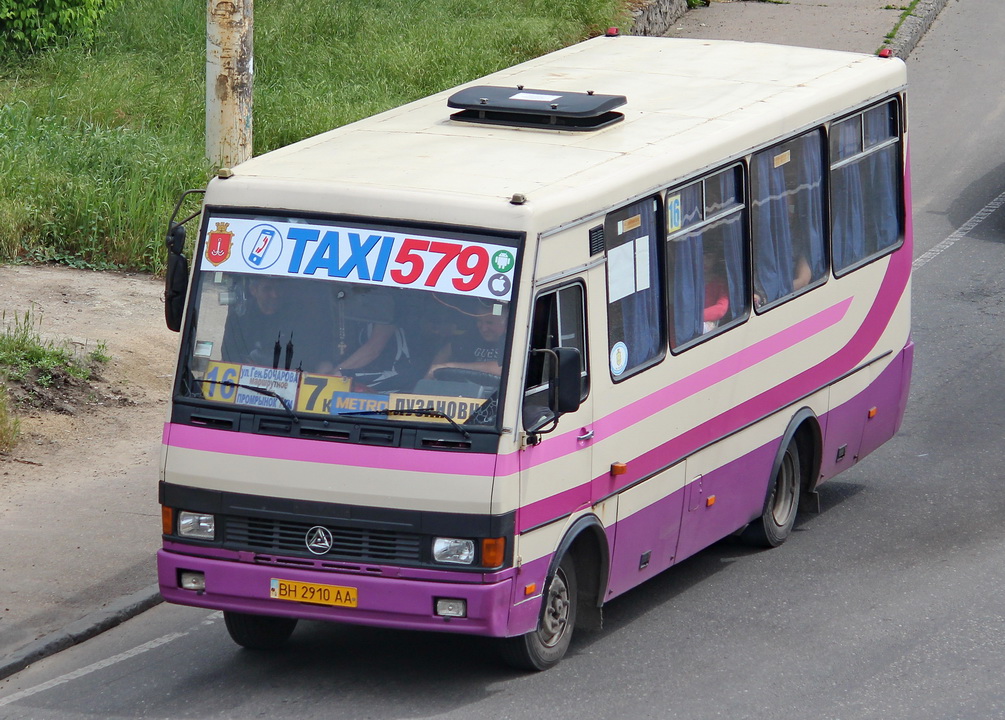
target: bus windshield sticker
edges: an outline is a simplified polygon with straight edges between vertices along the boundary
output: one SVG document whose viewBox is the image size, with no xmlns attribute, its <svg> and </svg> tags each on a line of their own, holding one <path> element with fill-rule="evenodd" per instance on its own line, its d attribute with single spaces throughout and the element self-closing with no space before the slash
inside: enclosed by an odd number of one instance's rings
<svg viewBox="0 0 1005 720">
<path fill-rule="evenodd" d="M 390 394 L 390 407 L 396 411 L 402 416 L 409 410 L 420 410 L 427 409 L 441 412 L 449 416 L 458 422 L 463 422 L 472 416 L 486 401 L 485 399 L 409 394 Z M 422 416 L 424 420 L 435 422 L 449 422 L 444 418 Z"/>
<path fill-rule="evenodd" d="M 680 194 L 668 196 L 666 201 L 668 225 L 667 229 L 668 233 L 673 233 L 683 228 L 683 221 L 682 202 Z"/>
<path fill-rule="evenodd" d="M 242 365 L 236 399 L 237 404 L 279 409 L 283 409 L 283 403 L 277 397 L 256 392 L 240 386 L 247 386 L 261 388 L 276 394 L 285 401 L 288 407 L 296 406 L 299 375 L 298 371 L 267 368 L 247 365 Z"/>
<path fill-rule="evenodd" d="M 615 302 L 637 292 L 650 288 L 650 267 L 649 236 L 647 235 L 608 250 L 607 259 L 607 268 L 609 292 L 609 302 Z"/>
<path fill-rule="evenodd" d="M 379 230 L 320 224 L 212 217 L 208 225 L 217 229 L 210 231 L 200 270 L 339 280 L 354 283 L 426 290 L 450 294 L 506 300 L 510 299 L 516 267 L 514 249 L 503 245 Z"/>
<path fill-rule="evenodd" d="M 336 406 L 335 397 L 341 397 L 347 395 L 351 385 L 350 379 L 345 377 L 304 373 L 300 381 L 300 391 L 296 408 L 298 413 L 333 414 Z M 351 406 L 353 410 L 359 409 Z"/>
<path fill-rule="evenodd" d="M 618 342 L 611 348 L 610 359 L 611 372 L 616 377 L 621 375 L 627 367 L 628 363 L 628 350 L 627 345 L 623 342 Z"/>
<path fill-rule="evenodd" d="M 622 235 L 641 226 L 642 222 L 641 215 L 637 214 L 624 220 L 618 221 L 617 226 L 617 234 Z"/>
</svg>

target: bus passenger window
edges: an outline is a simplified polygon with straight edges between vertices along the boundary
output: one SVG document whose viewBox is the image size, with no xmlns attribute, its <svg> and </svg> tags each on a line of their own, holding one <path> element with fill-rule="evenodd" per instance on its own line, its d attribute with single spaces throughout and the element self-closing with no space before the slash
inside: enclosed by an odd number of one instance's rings
<svg viewBox="0 0 1005 720">
<path fill-rule="evenodd" d="M 827 267 L 824 233 L 823 132 L 817 130 L 754 155 L 751 162 L 751 205 L 755 306 L 767 305 L 793 294 L 825 278 Z"/>
<path fill-rule="evenodd" d="M 608 294 L 608 324 L 611 373 L 615 380 L 622 379 L 657 362 L 664 354 L 666 342 L 662 296 L 661 239 L 662 234 L 658 218 L 659 198 L 649 197 L 607 215 L 604 227 L 606 251 Z"/>
<path fill-rule="evenodd" d="M 667 193 L 668 240 L 667 259 L 671 328 L 671 347 L 676 349 L 745 317 L 748 311 L 746 261 L 745 211 L 741 166 L 736 166 L 690 185 Z"/>
<path fill-rule="evenodd" d="M 881 105 L 832 124 L 830 129 L 831 165 L 831 230 L 833 261 L 837 274 L 894 246 L 903 235 L 900 207 L 902 194 L 899 148 L 899 126 L 896 100 Z"/>
<path fill-rule="evenodd" d="M 525 429 L 531 431 L 540 427 L 542 422 L 550 421 L 549 399 L 550 379 L 555 371 L 553 356 L 546 352 L 535 352 L 563 347 L 579 349 L 583 364 L 581 374 L 582 382 L 581 397 L 585 399 L 589 389 L 585 332 L 584 293 L 582 285 L 574 284 L 540 296 L 535 305 L 531 328 L 531 333 L 523 408 L 523 420 Z"/>
</svg>

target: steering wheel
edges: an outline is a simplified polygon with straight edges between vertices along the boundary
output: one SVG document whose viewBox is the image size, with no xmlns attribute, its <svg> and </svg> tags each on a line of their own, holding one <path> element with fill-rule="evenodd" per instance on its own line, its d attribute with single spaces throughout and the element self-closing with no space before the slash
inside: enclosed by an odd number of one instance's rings
<svg viewBox="0 0 1005 720">
<path fill-rule="evenodd" d="M 497 387 L 500 381 L 500 377 L 494 374 L 466 368 L 446 367 L 435 369 L 432 377 L 437 380 L 451 382 L 468 382 L 485 387 Z"/>
</svg>

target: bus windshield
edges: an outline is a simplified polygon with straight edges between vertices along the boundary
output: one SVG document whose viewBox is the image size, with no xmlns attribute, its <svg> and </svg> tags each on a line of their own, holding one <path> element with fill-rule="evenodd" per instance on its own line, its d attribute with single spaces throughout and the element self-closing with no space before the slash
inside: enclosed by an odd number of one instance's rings
<svg viewBox="0 0 1005 720">
<path fill-rule="evenodd" d="M 211 218 L 200 253 L 181 387 L 182 395 L 241 408 L 273 410 L 298 416 L 383 417 L 397 421 L 495 426 L 501 375 L 511 332 L 509 305 L 517 250 L 513 244 L 462 237 L 446 238 L 260 218 Z"/>
</svg>

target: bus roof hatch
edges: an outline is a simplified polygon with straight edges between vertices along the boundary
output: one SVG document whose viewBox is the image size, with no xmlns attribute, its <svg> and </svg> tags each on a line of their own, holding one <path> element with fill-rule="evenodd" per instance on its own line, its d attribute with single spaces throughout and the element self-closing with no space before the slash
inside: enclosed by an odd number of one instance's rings
<svg viewBox="0 0 1005 720">
<path fill-rule="evenodd" d="M 593 131 L 623 120 L 624 115 L 612 110 L 628 102 L 625 96 L 597 94 L 593 92 L 571 92 L 527 89 L 523 87 L 474 86 L 459 91 L 448 99 L 448 106 L 462 110 L 451 115 L 451 119 L 464 122 L 522 127 L 580 131 Z"/>
</svg>

